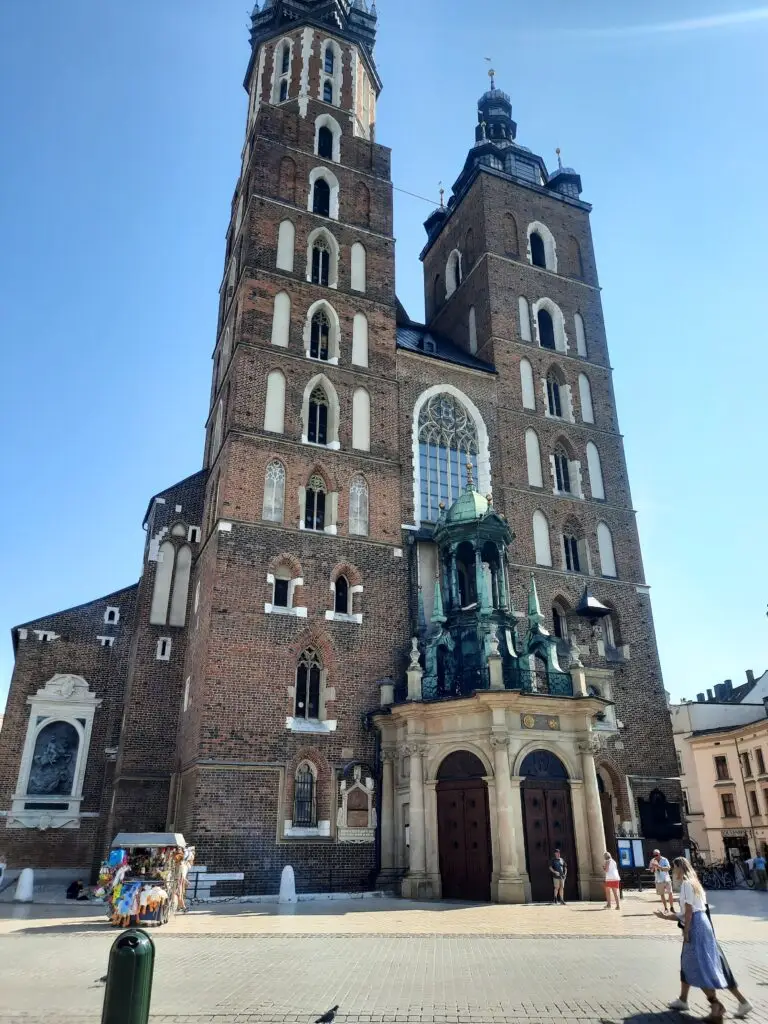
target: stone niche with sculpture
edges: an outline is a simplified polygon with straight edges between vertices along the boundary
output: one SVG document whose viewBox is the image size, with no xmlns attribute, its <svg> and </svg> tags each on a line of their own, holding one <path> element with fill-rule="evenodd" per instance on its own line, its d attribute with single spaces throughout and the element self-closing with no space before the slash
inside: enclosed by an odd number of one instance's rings
<svg viewBox="0 0 768 1024">
<path fill-rule="evenodd" d="M 337 840 L 341 843 L 374 843 L 376 834 L 377 818 L 375 803 L 375 784 L 372 770 L 362 764 L 356 764 L 346 769 L 340 783 L 340 804 L 337 816 Z"/>
<path fill-rule="evenodd" d="M 31 708 L 16 789 L 6 820 L 7 828 L 35 828 L 43 831 L 53 828 L 79 828 L 81 816 L 80 808 L 94 716 L 101 702 L 91 691 L 86 680 L 79 676 L 60 674 L 54 676 L 27 701 Z"/>
</svg>

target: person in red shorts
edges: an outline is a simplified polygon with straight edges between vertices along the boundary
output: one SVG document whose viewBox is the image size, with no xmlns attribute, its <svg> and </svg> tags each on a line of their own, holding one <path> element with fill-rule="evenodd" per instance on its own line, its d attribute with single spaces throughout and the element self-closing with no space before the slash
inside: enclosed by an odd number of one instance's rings
<svg viewBox="0 0 768 1024">
<path fill-rule="evenodd" d="M 606 905 L 605 909 L 611 909 L 612 903 L 612 896 L 615 903 L 615 909 L 620 911 L 620 887 L 621 883 L 619 870 L 616 862 L 610 853 L 606 851 L 604 855 L 605 888 L 606 900 Z"/>
</svg>

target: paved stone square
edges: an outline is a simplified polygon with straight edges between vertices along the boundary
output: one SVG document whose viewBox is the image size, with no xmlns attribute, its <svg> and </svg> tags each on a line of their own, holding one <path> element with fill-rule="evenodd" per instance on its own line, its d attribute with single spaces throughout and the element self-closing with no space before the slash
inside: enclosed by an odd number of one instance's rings
<svg viewBox="0 0 768 1024">
<path fill-rule="evenodd" d="M 339 1024 L 503 1024 L 507 1021 L 660 1024 L 681 1024 L 681 1018 L 666 1011 L 666 1003 L 677 994 L 680 934 L 674 925 L 654 917 L 651 896 L 626 899 L 623 915 L 586 903 L 564 908 L 427 905 L 379 901 L 332 904 L 303 904 L 291 915 L 278 914 L 275 907 L 218 908 L 177 918 L 171 926 L 152 933 L 158 949 L 152 1008 L 152 1024 L 275 1022 L 309 1024 L 330 1005 L 340 1004 Z M 63 916 L 61 908 L 31 908 L 16 916 L 6 907 L 0 918 L 0 1021 L 56 1024 L 99 1022 L 104 988 L 97 980 L 105 973 L 109 948 L 117 933 L 87 911 Z M 740 984 L 755 1004 L 754 1024 L 768 1024 L 768 900 L 753 894 L 727 894 L 715 924 L 730 922 L 721 938 Z M 693 1003 L 703 1016 L 707 1007 L 700 994 Z M 281 933 L 269 930 L 277 924 L 290 927 Z M 625 933 L 602 931 L 617 928 L 623 920 Z M 726 995 L 730 1010 L 736 1003 Z"/>
</svg>

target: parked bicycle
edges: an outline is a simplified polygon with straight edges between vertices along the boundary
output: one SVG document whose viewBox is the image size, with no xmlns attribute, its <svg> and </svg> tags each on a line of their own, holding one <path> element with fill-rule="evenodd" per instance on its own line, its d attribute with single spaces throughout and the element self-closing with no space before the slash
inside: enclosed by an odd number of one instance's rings
<svg viewBox="0 0 768 1024">
<path fill-rule="evenodd" d="M 736 884 L 732 865 L 726 863 L 709 865 L 703 868 L 700 872 L 700 876 L 702 884 L 706 890 L 730 890 L 735 889 Z"/>
</svg>

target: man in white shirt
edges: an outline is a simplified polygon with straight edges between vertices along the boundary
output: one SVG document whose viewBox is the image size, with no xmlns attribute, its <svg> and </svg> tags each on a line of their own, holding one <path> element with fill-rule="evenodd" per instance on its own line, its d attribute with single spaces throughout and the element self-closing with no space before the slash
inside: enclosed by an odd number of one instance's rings
<svg viewBox="0 0 768 1024">
<path fill-rule="evenodd" d="M 663 857 L 660 851 L 655 849 L 648 870 L 654 873 L 656 890 L 662 901 L 664 912 L 674 913 L 674 899 L 670 872 L 671 866 L 667 858 Z"/>
</svg>

